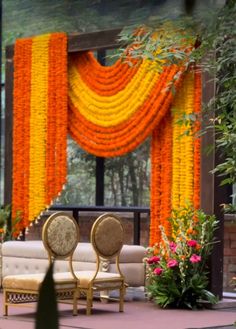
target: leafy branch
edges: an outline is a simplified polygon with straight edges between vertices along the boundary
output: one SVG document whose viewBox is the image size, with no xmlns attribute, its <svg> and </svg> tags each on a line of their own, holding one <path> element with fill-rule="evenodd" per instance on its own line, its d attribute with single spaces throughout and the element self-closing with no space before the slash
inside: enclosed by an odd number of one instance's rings
<svg viewBox="0 0 236 329">
<path fill-rule="evenodd" d="M 200 135 L 205 134 L 207 130 L 212 129 L 215 131 L 215 146 L 220 156 L 220 163 L 216 166 L 212 172 L 218 174 L 222 179 L 221 184 L 236 184 L 236 178 L 236 66 L 236 31 L 235 27 L 236 7 L 236 0 L 228 0 L 226 5 L 215 10 L 203 11 L 194 10 L 194 2 L 191 2 L 191 10 L 186 10 L 187 15 L 183 15 L 173 20 L 171 24 L 167 18 L 156 17 L 147 23 L 134 26 L 129 26 L 123 29 L 119 38 L 119 41 L 122 45 L 115 56 L 119 57 L 131 65 L 145 59 L 153 62 L 153 69 L 158 68 L 160 61 L 164 66 L 175 64 L 189 66 L 194 63 L 198 65 L 202 70 L 209 73 L 216 86 L 216 92 L 206 105 L 201 119 L 209 122 L 200 130 Z M 183 118 L 180 123 L 191 127 L 196 118 L 193 114 Z M 192 43 L 191 54 L 188 50 L 189 43 Z"/>
</svg>

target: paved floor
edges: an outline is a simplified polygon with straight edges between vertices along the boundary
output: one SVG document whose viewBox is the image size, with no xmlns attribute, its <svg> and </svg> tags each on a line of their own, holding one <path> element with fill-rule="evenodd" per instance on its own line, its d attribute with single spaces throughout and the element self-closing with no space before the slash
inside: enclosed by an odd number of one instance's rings
<svg viewBox="0 0 236 329">
<path fill-rule="evenodd" d="M 189 310 L 173 310 L 161 309 L 145 299 L 142 290 L 130 290 L 126 298 L 125 309 L 124 313 L 118 313 L 118 304 L 114 302 L 110 302 L 105 304 L 99 302 L 95 302 L 93 313 L 91 316 L 86 316 L 84 306 L 80 306 L 78 316 L 72 316 L 72 309 L 70 305 L 59 304 L 60 318 L 60 329 L 76 328 L 81 329 L 171 329 L 236 329 L 233 325 L 236 320 L 236 308 L 232 300 L 228 303 L 224 301 L 223 308 L 193 311 Z M 0 329 L 34 329 L 35 305 L 32 308 L 26 307 L 11 307 L 9 310 L 9 317 L 4 317 L 0 311 Z M 2 294 L 0 294 L 0 301 L 2 306 Z"/>
</svg>

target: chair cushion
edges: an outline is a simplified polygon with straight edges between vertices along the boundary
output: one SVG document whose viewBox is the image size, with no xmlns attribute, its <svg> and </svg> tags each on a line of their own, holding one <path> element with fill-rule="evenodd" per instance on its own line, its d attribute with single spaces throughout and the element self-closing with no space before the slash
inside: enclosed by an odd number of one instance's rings
<svg viewBox="0 0 236 329">
<path fill-rule="evenodd" d="M 3 280 L 3 288 L 8 289 L 13 289 L 27 291 L 25 290 L 32 291 L 38 291 L 43 280 L 45 275 L 45 273 L 38 273 L 36 274 L 26 274 L 12 275 L 6 276 Z M 58 273 L 54 273 L 53 276 L 55 284 L 56 289 L 61 288 L 75 288 L 76 286 L 76 281 L 70 272 L 62 272 Z"/>
<path fill-rule="evenodd" d="M 119 287 L 122 280 L 121 276 L 117 273 L 102 272 L 98 272 L 95 280 L 94 281 L 94 285 L 97 286 L 105 288 L 111 286 L 111 282 L 114 288 Z M 95 273 L 95 271 L 76 271 L 75 273 L 77 277 L 79 280 L 79 284 L 82 288 L 86 288 L 90 285 L 89 284 L 93 278 Z"/>
</svg>

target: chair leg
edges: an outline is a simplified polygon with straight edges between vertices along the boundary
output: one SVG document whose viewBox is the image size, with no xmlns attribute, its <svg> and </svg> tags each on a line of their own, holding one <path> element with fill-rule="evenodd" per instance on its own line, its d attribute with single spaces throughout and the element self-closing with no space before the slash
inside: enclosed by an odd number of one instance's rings
<svg viewBox="0 0 236 329">
<path fill-rule="evenodd" d="M 120 291 L 119 302 L 119 312 L 123 312 L 124 310 L 124 300 L 125 290 L 125 286 L 124 288 L 123 284 L 119 290 Z"/>
<path fill-rule="evenodd" d="M 87 315 L 91 315 L 91 311 L 93 304 L 93 293 L 91 289 L 90 288 L 87 292 L 87 297 L 86 295 L 87 299 L 86 312 Z"/>
<path fill-rule="evenodd" d="M 73 297 L 73 315 L 76 316 L 78 315 L 78 302 L 77 304 L 79 294 L 77 289 L 76 291 L 75 289 Z"/>
<path fill-rule="evenodd" d="M 4 311 L 3 315 L 6 316 L 8 316 L 8 305 L 4 304 Z"/>
<path fill-rule="evenodd" d="M 4 293 L 3 308 L 3 314 L 4 316 L 8 316 L 8 309 L 7 298 L 7 294 L 5 290 L 4 289 Z"/>
</svg>

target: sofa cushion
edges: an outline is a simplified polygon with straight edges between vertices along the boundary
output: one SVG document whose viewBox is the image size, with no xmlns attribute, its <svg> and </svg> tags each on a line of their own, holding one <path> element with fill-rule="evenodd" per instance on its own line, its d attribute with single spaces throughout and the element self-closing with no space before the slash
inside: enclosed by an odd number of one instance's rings
<svg viewBox="0 0 236 329">
<path fill-rule="evenodd" d="M 2 248 L 2 256 L 21 257 L 26 258 L 47 259 L 47 253 L 43 245 L 43 241 L 8 241 L 3 243 Z M 124 245 L 121 251 L 120 258 L 120 263 L 141 263 L 145 255 L 145 249 L 143 246 L 135 245 Z M 96 255 L 91 244 L 89 243 L 83 242 L 79 243 L 74 253 L 73 259 L 76 261 L 85 262 L 96 262 Z M 112 258 L 111 263 L 113 263 L 116 261 Z"/>
<path fill-rule="evenodd" d="M 47 253 L 43 245 L 42 241 L 10 241 L 2 243 L 2 277 L 14 274 L 29 274 L 45 272 L 48 266 L 48 258 Z M 143 258 L 145 257 L 145 249 L 143 246 L 135 245 L 124 245 L 121 251 L 120 258 L 120 268 L 125 277 L 125 281 L 131 286 L 143 286 L 145 278 L 145 270 L 143 262 Z M 83 242 L 78 244 L 74 254 L 74 271 L 94 270 L 96 266 L 96 256 L 91 244 Z M 64 272 L 69 270 L 67 261 L 59 260 L 55 264 L 54 272 Z M 101 270 L 105 272 L 115 272 L 115 260 L 113 259 L 109 262 L 102 263 Z"/>
<path fill-rule="evenodd" d="M 44 247 L 43 243 L 44 242 L 36 240 L 38 241 L 8 241 L 3 243 L 2 246 L 2 256 L 18 257 L 21 258 L 21 257 L 26 258 L 47 259 L 47 252 Z"/>
</svg>

